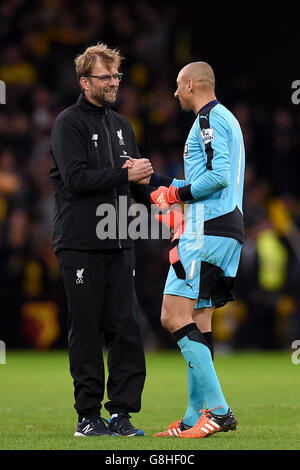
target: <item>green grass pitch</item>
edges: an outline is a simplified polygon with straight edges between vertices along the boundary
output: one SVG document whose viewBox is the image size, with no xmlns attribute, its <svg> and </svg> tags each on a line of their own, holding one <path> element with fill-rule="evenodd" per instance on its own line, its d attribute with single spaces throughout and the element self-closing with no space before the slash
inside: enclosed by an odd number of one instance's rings
<svg viewBox="0 0 300 470">
<path fill-rule="evenodd" d="M 300 365 L 293 365 L 289 352 L 243 353 L 235 353 L 227 355 L 216 354 L 215 365 L 226 399 L 236 415 L 239 424 L 236 432 L 219 433 L 204 439 L 152 438 L 153 433 L 165 429 L 173 421 L 183 416 L 187 401 L 187 383 L 186 364 L 179 351 L 165 352 L 148 352 L 146 356 L 147 366 L 147 374 L 142 403 L 142 411 L 132 417 L 133 424 L 144 429 L 146 437 L 127 438 L 123 437 L 83 438 L 73 438 L 76 422 L 76 415 L 73 406 L 73 388 L 69 370 L 68 358 L 66 351 L 35 352 L 29 351 L 7 351 L 6 364 L 0 365 L 0 450 L 192 450 L 291 450 L 300 449 Z M 105 409 L 102 416 L 108 418 Z"/>
</svg>

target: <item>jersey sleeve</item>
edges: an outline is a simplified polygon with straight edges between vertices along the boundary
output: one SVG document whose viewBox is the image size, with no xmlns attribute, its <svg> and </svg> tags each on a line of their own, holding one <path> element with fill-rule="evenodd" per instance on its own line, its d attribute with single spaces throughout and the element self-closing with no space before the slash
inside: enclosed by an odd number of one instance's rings
<svg viewBox="0 0 300 470">
<path fill-rule="evenodd" d="M 179 188 L 187 185 L 187 182 L 184 180 L 174 178 L 171 183 L 175 188 Z"/>
<path fill-rule="evenodd" d="M 191 183 L 191 192 L 194 199 L 198 199 L 200 197 L 207 196 L 226 187 L 229 183 L 230 179 L 230 161 L 228 136 L 226 126 L 226 122 L 213 111 L 210 113 L 209 128 L 201 127 L 200 138 L 205 146 L 206 158 L 206 172 L 197 179 Z"/>
<path fill-rule="evenodd" d="M 226 121 L 216 113 L 211 111 L 209 121 L 206 120 L 207 124 L 200 123 L 200 130 L 199 141 L 203 143 L 205 147 L 206 159 L 206 171 L 199 177 L 186 186 L 179 189 L 178 194 L 182 201 L 190 200 L 192 199 L 196 200 L 210 195 L 225 188 L 230 183 L 230 165 L 229 142 L 226 125 Z"/>
</svg>

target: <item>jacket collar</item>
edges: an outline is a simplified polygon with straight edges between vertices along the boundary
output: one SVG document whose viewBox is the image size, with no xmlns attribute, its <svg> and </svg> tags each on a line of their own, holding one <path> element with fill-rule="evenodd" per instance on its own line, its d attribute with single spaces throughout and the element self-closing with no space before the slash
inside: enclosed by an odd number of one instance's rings
<svg viewBox="0 0 300 470">
<path fill-rule="evenodd" d="M 97 106 L 92 103 L 88 100 L 83 92 L 82 92 L 79 97 L 77 101 L 77 104 L 83 108 L 86 111 L 91 114 L 98 115 L 103 115 L 108 108 L 108 106 Z"/>
</svg>

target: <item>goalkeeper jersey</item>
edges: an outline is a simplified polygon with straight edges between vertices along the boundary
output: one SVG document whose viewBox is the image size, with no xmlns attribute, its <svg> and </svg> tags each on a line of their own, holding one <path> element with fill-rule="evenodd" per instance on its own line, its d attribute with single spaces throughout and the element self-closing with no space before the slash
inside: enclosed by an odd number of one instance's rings
<svg viewBox="0 0 300 470">
<path fill-rule="evenodd" d="M 243 242 L 244 236 L 243 213 L 242 207 L 245 161 L 245 152 L 242 132 L 239 123 L 232 113 L 216 99 L 202 108 L 199 112 L 190 131 L 184 147 L 184 180 L 173 179 L 172 183 L 175 187 L 180 188 L 178 192 L 189 196 L 181 198 L 193 207 L 188 207 L 186 218 L 186 223 L 191 222 L 197 225 L 197 232 L 203 223 L 203 234 L 230 237 Z"/>
</svg>

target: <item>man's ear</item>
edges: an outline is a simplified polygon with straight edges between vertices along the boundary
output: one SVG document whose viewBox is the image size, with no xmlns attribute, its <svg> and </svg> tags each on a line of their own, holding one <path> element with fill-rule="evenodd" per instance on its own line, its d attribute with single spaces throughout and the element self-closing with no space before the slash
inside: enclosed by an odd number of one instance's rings
<svg viewBox="0 0 300 470">
<path fill-rule="evenodd" d="M 193 79 L 191 78 L 188 79 L 188 85 L 187 83 L 188 89 L 188 91 L 191 92 L 193 88 Z"/>
<path fill-rule="evenodd" d="M 87 78 L 85 77 L 81 77 L 79 81 L 79 83 L 82 89 L 85 90 L 85 91 L 89 89 L 89 83 Z"/>
</svg>

